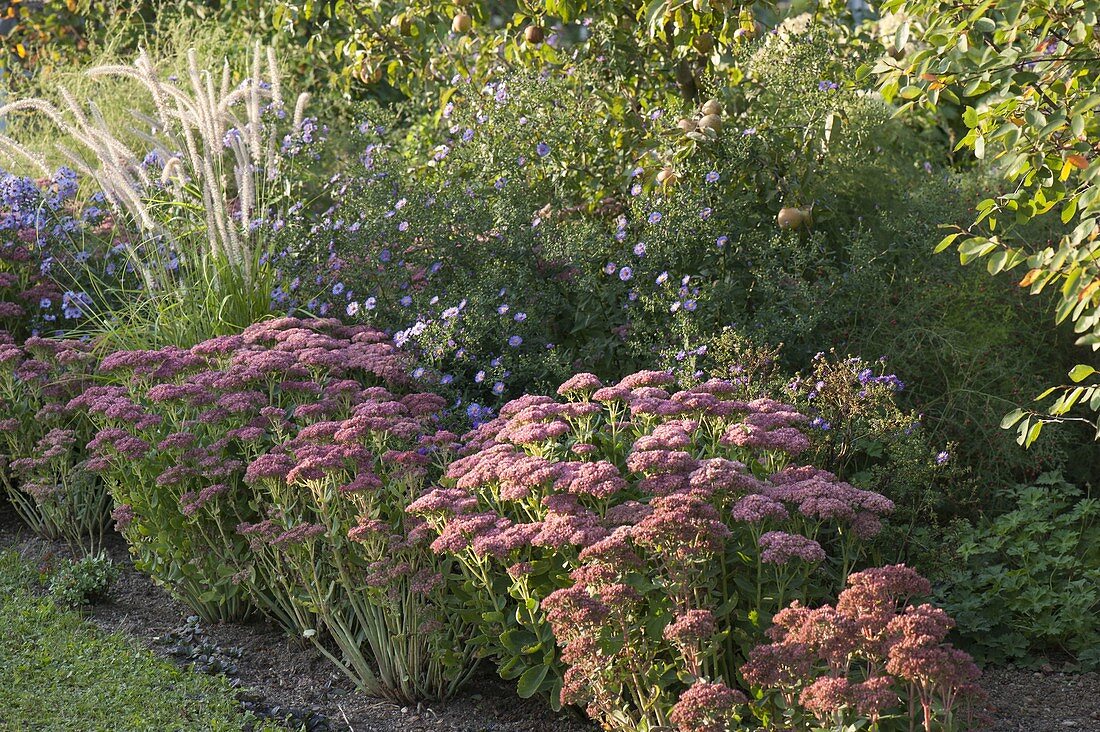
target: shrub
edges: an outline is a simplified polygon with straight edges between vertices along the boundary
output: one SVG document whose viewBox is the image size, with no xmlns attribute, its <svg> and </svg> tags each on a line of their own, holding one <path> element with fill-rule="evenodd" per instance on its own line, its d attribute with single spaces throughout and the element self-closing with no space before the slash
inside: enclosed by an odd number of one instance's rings
<svg viewBox="0 0 1100 732">
<path fill-rule="evenodd" d="M 92 266 L 93 252 L 88 247 L 109 225 L 109 219 L 93 201 L 83 205 L 76 200 L 78 177 L 71 169 L 62 167 L 38 180 L 0 170 L 0 328 L 20 342 L 28 336 L 59 332 L 81 321 L 92 302 L 78 280 L 70 276 Z"/>
<path fill-rule="evenodd" d="M 735 686 L 736 670 L 770 616 L 791 598 L 823 598 L 840 585 L 859 555 L 861 538 L 872 536 L 893 504 L 880 494 L 859 490 L 826 472 L 794 461 L 811 444 L 798 426 L 806 417 L 769 398 L 746 402 L 727 398 L 736 388 L 730 381 L 716 380 L 670 394 L 671 372 L 644 370 L 606 388 L 590 373 L 577 374 L 559 388 L 566 401 L 527 395 L 502 407 L 500 416 L 467 436 L 470 454 L 450 464 L 444 483 L 409 506 L 439 533 L 432 547 L 459 559 L 474 602 L 467 616 L 480 627 L 478 642 L 499 660 L 502 677 L 517 678 L 520 696 L 548 693 L 553 703 L 585 705 L 593 718 L 616 730 L 668 725 L 679 695 L 698 678 Z"/>
<path fill-rule="evenodd" d="M 788 371 L 807 370 L 823 343 L 870 360 L 887 353 L 914 388 L 899 395 L 903 408 L 923 413 L 930 443 L 958 442 L 955 462 L 1003 483 L 1064 462 L 1073 444 L 1069 432 L 1041 456 L 1024 456 L 996 426 L 1006 406 L 1029 387 L 1004 374 L 1059 371 L 1057 358 L 1037 359 L 1032 320 L 1017 294 L 943 261 L 917 256 L 937 235 L 929 222 L 966 213 L 942 204 L 983 188 L 983 179 L 950 177 L 919 136 L 892 120 L 890 107 L 852 84 L 853 52 L 827 32 L 771 35 L 743 56 L 740 82 L 714 91 L 722 103 L 723 134 L 711 141 L 685 137 L 674 125 L 677 107 L 645 123 L 666 142 L 616 174 L 620 191 L 592 207 L 563 205 L 572 178 L 585 176 L 607 122 L 584 108 L 586 96 L 569 92 L 576 80 L 500 75 L 492 84 L 444 109 L 445 135 L 408 135 L 408 120 L 371 112 L 362 160 L 367 170 L 353 166 L 332 185 L 334 208 L 287 231 L 298 250 L 316 245 L 318 266 L 301 273 L 299 284 L 321 279 L 326 293 L 316 299 L 281 291 L 278 298 L 392 331 L 427 364 L 437 367 L 466 401 L 494 407 L 525 390 L 547 390 L 578 369 L 609 378 L 654 362 L 657 353 L 697 350 L 730 326 L 760 343 L 785 343 L 781 364 Z M 777 210 L 794 206 L 812 209 L 812 225 L 795 230 L 776 227 Z M 1043 348 L 1061 354 L 1069 344 L 1046 333 Z M 977 308 L 992 315 L 981 327 L 964 316 Z M 977 429 L 984 439 L 964 441 Z"/>
<path fill-rule="evenodd" d="M 791 729 L 827 728 L 848 729 L 869 723 L 873 730 L 892 718 L 908 721 L 908 729 L 920 718 L 926 731 L 966 729 L 973 721 L 973 701 L 980 691 L 976 683 L 980 672 L 968 655 L 943 641 L 955 622 L 941 609 L 930 604 L 908 605 L 909 599 L 930 594 L 930 583 L 902 564 L 860 571 L 848 577 L 848 585 L 834 604 L 811 609 L 796 603 L 776 614 L 768 634 L 774 642 L 754 648 L 742 670 L 747 681 L 764 694 L 756 703 L 766 719 Z"/>
<path fill-rule="evenodd" d="M 95 358 L 87 345 L 77 341 L 55 341 L 32 337 L 20 348 L 12 344 L 0 344 L 0 407 L 4 410 L 0 424 L 0 454 L 8 464 L 0 473 L 6 494 L 21 519 L 37 533 L 48 538 L 64 539 L 75 553 L 94 553 L 100 545 L 110 517 L 111 499 L 102 481 L 85 470 L 87 455 L 84 447 L 94 430 L 86 415 L 68 408 L 67 403 L 89 384 Z"/>
<path fill-rule="evenodd" d="M 994 663 L 1026 663 L 1044 654 L 1068 654 L 1085 668 L 1100 667 L 1100 632 L 1096 620 L 1100 605 L 1100 505 L 1095 498 L 1083 496 L 1081 490 L 1065 482 L 1060 473 L 1046 473 L 1032 485 L 1021 485 L 1003 491 L 1003 498 L 1014 508 L 1001 515 L 984 519 L 961 530 L 955 538 L 957 558 L 939 577 L 938 595 L 942 604 L 959 622 L 959 634 L 981 659 Z"/>
<path fill-rule="evenodd" d="M 49 593 L 60 607 L 75 608 L 95 604 L 107 598 L 112 583 L 118 578 L 119 571 L 108 556 L 102 552 L 94 555 L 90 554 L 74 562 L 68 562 L 55 571 L 49 582 Z"/>
</svg>

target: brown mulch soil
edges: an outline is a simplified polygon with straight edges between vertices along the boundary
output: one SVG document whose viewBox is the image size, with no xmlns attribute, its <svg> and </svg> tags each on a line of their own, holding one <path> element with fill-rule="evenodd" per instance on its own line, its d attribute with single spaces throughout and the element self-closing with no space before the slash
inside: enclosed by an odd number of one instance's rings
<svg viewBox="0 0 1100 732">
<path fill-rule="evenodd" d="M 115 534 L 108 541 L 107 552 L 122 570 L 108 601 L 87 610 L 86 617 L 102 629 L 132 635 L 159 654 L 225 671 L 238 687 L 242 705 L 263 717 L 289 718 L 315 732 L 545 732 L 596 732 L 593 726 L 567 714 L 555 714 L 540 701 L 518 699 L 512 683 L 499 680 L 487 664 L 453 701 L 405 707 L 361 695 L 310 643 L 296 641 L 263 620 L 242 624 L 198 624 L 187 621 L 188 611 L 132 566 L 124 542 Z M 1100 732 L 1100 674 L 1060 672 L 1049 666 L 1037 671 L 1008 668 L 986 670 L 982 683 L 989 696 L 990 732 Z M 52 554 L 64 555 L 63 546 L 35 538 L 0 503 L 0 548 L 13 547 L 35 562 Z"/>
</svg>

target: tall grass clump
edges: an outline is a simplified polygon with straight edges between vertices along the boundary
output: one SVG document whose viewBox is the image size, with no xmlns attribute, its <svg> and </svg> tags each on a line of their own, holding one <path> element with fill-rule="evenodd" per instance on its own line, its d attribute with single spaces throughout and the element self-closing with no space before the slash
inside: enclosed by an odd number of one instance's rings
<svg viewBox="0 0 1100 732">
<path fill-rule="evenodd" d="M 274 51 L 256 45 L 246 77 L 237 82 L 227 59 L 218 71 L 203 67 L 195 50 L 188 51 L 183 73 L 165 75 L 149 53 L 143 50 L 131 64 L 103 63 L 82 72 L 89 82 L 78 96 L 59 84 L 56 103 L 42 98 L 19 99 L 0 107 L 0 118 L 21 112 L 42 117 L 62 134 L 53 144 L 54 151 L 96 187 L 109 207 L 115 226 L 112 247 L 126 255 L 126 271 L 134 273 L 132 285 L 101 281 L 95 287 L 104 306 L 90 318 L 95 330 L 106 334 L 111 345 L 134 345 L 134 341 L 189 345 L 213 334 L 237 331 L 268 313 L 274 274 L 266 263 L 271 233 L 281 225 L 275 212 L 294 187 L 281 174 L 282 160 L 312 141 L 314 124 L 304 118 L 308 94 L 286 103 Z M 0 148 L 10 159 L 49 173 L 41 156 L 9 136 L 0 136 Z M 134 100 L 127 122 L 109 111 L 114 99 L 103 99 L 104 92 Z"/>
</svg>

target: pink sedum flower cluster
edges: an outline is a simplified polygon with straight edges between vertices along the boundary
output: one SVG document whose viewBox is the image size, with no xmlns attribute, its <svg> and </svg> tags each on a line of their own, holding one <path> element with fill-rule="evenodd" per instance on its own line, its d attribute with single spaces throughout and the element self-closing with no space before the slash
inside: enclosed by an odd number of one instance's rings
<svg viewBox="0 0 1100 732">
<path fill-rule="evenodd" d="M 977 681 L 980 674 L 971 657 L 944 641 L 955 622 L 942 610 L 929 604 L 911 605 L 908 600 L 930 593 L 929 582 L 902 564 L 866 570 L 851 575 L 835 604 L 811 609 L 796 602 L 776 614 L 768 634 L 774 642 L 756 647 L 741 670 L 747 682 L 783 699 L 783 707 L 794 710 L 821 724 L 849 724 L 863 718 L 874 724 L 885 715 L 899 711 L 923 720 L 924 730 L 950 729 L 959 710 L 965 711 L 980 692 Z"/>
<path fill-rule="evenodd" d="M 348 429 L 366 428 L 375 420 L 392 421 L 376 389 L 406 389 L 409 364 L 382 332 L 366 327 L 348 327 L 334 320 L 279 318 L 255 324 L 237 335 L 216 337 L 186 349 L 176 347 L 111 353 L 97 367 L 108 383 L 88 387 L 66 405 L 89 415 L 100 429 L 88 445 L 91 456 L 88 466 L 106 479 L 118 503 L 129 506 L 130 519 L 118 524 L 133 541 L 138 563 L 160 579 L 170 574 L 169 588 L 207 620 L 241 617 L 257 605 L 267 610 L 271 603 L 271 588 L 260 586 L 250 551 L 258 533 L 239 534 L 236 529 L 271 519 L 246 482 L 246 473 L 278 476 L 287 456 L 272 451 L 298 429 L 324 430 L 318 423 L 344 416 L 359 402 L 369 401 L 374 412 L 360 411 Z M 286 526 L 275 538 L 280 545 L 304 541 L 319 533 Z M 297 467 L 306 473 L 326 465 L 321 454 Z M 438 402 L 421 398 L 417 411 Z M 136 541 L 140 535 L 157 539 Z"/>
<path fill-rule="evenodd" d="M 576 374 L 557 389 L 560 399 L 528 394 L 501 407 L 498 417 L 465 436 L 466 454 L 450 464 L 441 483 L 413 502 L 408 511 L 425 519 L 436 535 L 432 549 L 458 559 L 486 609 L 482 630 L 495 654 L 516 674 L 543 678 L 538 689 L 559 703 L 580 705 L 609 730 L 676 725 L 683 729 L 717 729 L 734 715 L 738 666 L 745 660 L 727 638 L 736 627 L 751 633 L 750 610 L 765 617 L 780 609 L 787 591 L 804 598 L 826 596 L 844 580 L 836 574 L 856 558 L 861 537 L 871 536 L 894 505 L 884 496 L 855 488 L 827 472 L 793 462 L 810 445 L 800 428 L 807 420 L 792 407 L 770 399 L 735 400 L 736 385 L 718 378 L 678 391 L 670 371 L 644 371 L 607 386 L 592 374 Z M 561 650 L 553 658 L 531 659 L 510 638 L 551 638 Z M 723 603 L 723 593 L 753 590 L 736 603 Z M 670 683 L 667 668 L 677 668 L 681 680 Z"/>
<path fill-rule="evenodd" d="M 95 552 L 100 545 L 110 519 L 111 499 L 103 483 L 85 470 L 88 455 L 85 446 L 94 430 L 86 415 L 67 406 L 70 400 L 89 385 L 95 358 L 88 344 L 73 340 L 52 340 L 36 337 L 29 337 L 21 347 L 14 345 L 6 335 L 0 332 L 0 462 L 0 482 L 12 505 L 25 523 L 40 535 L 54 539 L 64 538 L 76 553 Z"/>
</svg>

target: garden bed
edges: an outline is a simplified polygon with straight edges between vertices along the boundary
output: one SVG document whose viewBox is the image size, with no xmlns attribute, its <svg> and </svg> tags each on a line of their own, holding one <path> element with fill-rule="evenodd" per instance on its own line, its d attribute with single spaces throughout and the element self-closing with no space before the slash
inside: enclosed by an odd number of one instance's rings
<svg viewBox="0 0 1100 732">
<path fill-rule="evenodd" d="M 404 707 L 355 693 L 352 684 L 306 641 L 299 643 L 261 619 L 247 624 L 198 625 L 199 633 L 187 621 L 188 611 L 131 565 L 124 542 L 113 534 L 105 549 L 121 570 L 108 601 L 88 609 L 87 619 L 106 631 L 119 631 L 134 637 L 158 653 L 188 663 L 191 649 L 229 666 L 227 675 L 239 686 L 242 704 L 259 716 L 292 717 L 307 725 L 307 730 L 353 730 L 357 732 L 409 731 L 458 732 L 534 732 L 539 729 L 564 732 L 592 732 L 593 726 L 563 714 L 555 714 L 539 701 L 518 699 L 513 684 L 499 679 L 487 664 L 455 700 L 445 704 Z M 15 548 L 29 558 L 66 553 L 64 546 L 39 539 L 25 529 L 4 505 L 0 505 L 0 548 Z"/>
<path fill-rule="evenodd" d="M 404 707 L 356 693 L 351 684 L 308 643 L 297 643 L 262 619 L 245 624 L 188 624 L 188 611 L 143 574 L 133 569 L 124 543 L 114 535 L 107 542 L 107 552 L 122 570 L 108 601 L 89 609 L 86 618 L 103 630 L 128 634 L 158 653 L 188 664 L 192 655 L 203 656 L 198 663 L 223 664 L 232 682 L 239 686 L 242 705 L 262 717 L 292 718 L 310 730 L 353 730 L 357 732 L 534 732 L 541 729 L 562 732 L 591 732 L 595 727 L 564 714 L 555 714 L 538 701 L 518 699 L 512 684 L 499 680 L 487 665 L 451 703 Z M 988 693 L 992 732 L 1100 731 L 1100 673 L 1073 674 L 1047 666 L 1040 670 L 1006 668 L 986 670 L 982 683 Z M 29 558 L 65 553 L 63 546 L 38 539 L 24 529 L 5 507 L 0 508 L 0 548 L 14 547 Z"/>
</svg>

